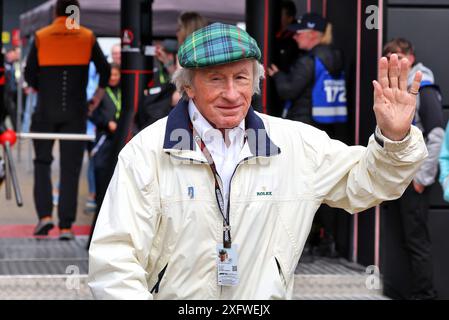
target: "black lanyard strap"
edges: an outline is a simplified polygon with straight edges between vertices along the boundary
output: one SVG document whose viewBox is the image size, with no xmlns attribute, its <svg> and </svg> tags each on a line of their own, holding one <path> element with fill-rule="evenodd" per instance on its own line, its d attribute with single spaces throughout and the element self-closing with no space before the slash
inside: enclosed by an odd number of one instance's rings
<svg viewBox="0 0 449 320">
<path fill-rule="evenodd" d="M 231 238 L 231 229 L 229 217 L 229 210 L 230 200 L 228 194 L 227 203 L 227 209 L 225 215 L 224 199 L 221 186 L 221 179 L 216 168 L 214 161 L 210 153 L 205 144 L 191 123 L 191 128 L 193 132 L 193 136 L 196 143 L 199 145 L 200 149 L 206 158 L 212 171 L 215 181 L 215 193 L 218 207 L 223 218 L 223 242 L 224 248 L 231 248 L 232 241 Z"/>
</svg>

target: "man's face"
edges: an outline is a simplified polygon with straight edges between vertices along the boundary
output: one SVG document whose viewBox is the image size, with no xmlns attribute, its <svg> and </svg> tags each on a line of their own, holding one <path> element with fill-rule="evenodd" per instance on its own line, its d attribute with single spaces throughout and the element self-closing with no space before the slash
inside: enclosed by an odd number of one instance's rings
<svg viewBox="0 0 449 320">
<path fill-rule="evenodd" d="M 121 50 L 120 46 L 114 46 L 111 51 L 112 59 L 113 63 L 119 64 L 120 66 L 121 62 Z"/>
<path fill-rule="evenodd" d="M 315 31 L 311 30 L 300 30 L 302 31 L 297 31 L 295 35 L 294 34 L 294 39 L 297 43 L 298 47 L 302 50 L 310 51 L 316 44 L 315 43 Z"/>
<path fill-rule="evenodd" d="M 6 54 L 6 60 L 7 62 L 12 63 L 14 60 L 14 52 L 12 51 L 8 51 Z"/>
<path fill-rule="evenodd" d="M 112 68 L 111 71 L 111 73 L 109 81 L 109 86 L 112 87 L 116 87 L 120 82 L 120 76 L 121 78 L 120 70 L 119 70 L 116 68 Z"/>
<path fill-rule="evenodd" d="M 250 106 L 253 93 L 253 83 L 254 79 L 253 60 L 243 60 L 228 64 L 195 70 L 193 80 L 193 86 L 185 89 L 190 99 L 192 99 L 200 112 L 210 123 L 218 129 L 225 129 L 237 127 L 245 117 Z"/>
</svg>

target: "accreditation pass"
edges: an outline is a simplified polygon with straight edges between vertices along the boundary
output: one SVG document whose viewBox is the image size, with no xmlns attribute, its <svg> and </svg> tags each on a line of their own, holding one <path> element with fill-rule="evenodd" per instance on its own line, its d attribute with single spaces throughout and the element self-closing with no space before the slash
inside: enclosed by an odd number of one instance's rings
<svg viewBox="0 0 449 320">
<path fill-rule="evenodd" d="M 223 244 L 217 244 L 217 255 L 216 257 L 217 263 L 218 285 L 225 286 L 235 286 L 239 284 L 238 267 L 238 256 L 237 252 L 238 246 L 233 243 L 231 248 L 224 248 Z"/>
</svg>

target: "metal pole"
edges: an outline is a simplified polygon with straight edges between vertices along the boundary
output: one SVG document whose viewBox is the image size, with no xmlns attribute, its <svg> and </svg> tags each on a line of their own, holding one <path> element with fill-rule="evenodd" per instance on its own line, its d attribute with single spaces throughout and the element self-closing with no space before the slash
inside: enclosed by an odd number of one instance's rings
<svg viewBox="0 0 449 320">
<path fill-rule="evenodd" d="M 262 51 L 262 60 L 265 70 L 274 60 L 274 50 L 272 50 L 275 40 L 276 31 L 277 32 L 280 25 L 281 7 L 281 2 L 276 0 L 246 0 L 246 28 L 249 34 L 254 37 Z M 273 108 L 272 101 L 272 93 L 275 89 L 273 80 L 268 77 L 262 82 L 261 94 L 263 95 L 253 97 L 253 107 L 259 111 L 270 114 L 271 108 Z"/>
<path fill-rule="evenodd" d="M 10 180 L 14 189 L 15 196 L 17 205 L 21 208 L 23 206 L 23 202 L 19 184 L 16 171 L 14 162 L 12 158 L 12 155 L 9 142 L 6 142 L 4 146 L 5 154 L 5 158 L 7 159 L 8 165 L 7 163 L 8 168 L 7 175 L 8 180 Z M 10 176 L 10 178 L 8 178 L 8 177 L 8 172 Z"/>
<path fill-rule="evenodd" d="M 81 134 L 66 134 L 44 133 L 18 133 L 17 136 L 21 139 L 45 140 L 54 140 L 77 141 L 95 141 L 95 136 L 93 135 Z"/>
<path fill-rule="evenodd" d="M 143 92 L 152 76 L 152 57 L 144 56 L 145 48 L 152 44 L 152 0 L 121 0 L 121 7 L 122 48 L 122 75 L 121 79 L 122 99 L 122 110 L 115 138 L 114 163 L 120 151 L 127 142 L 131 139 L 133 134 L 132 130 L 134 125 L 134 117 L 138 110 L 143 96 Z"/>
<path fill-rule="evenodd" d="M 6 200 L 10 200 L 11 198 L 11 183 L 10 166 L 10 162 L 11 160 L 7 153 L 6 147 L 4 145 L 3 151 L 4 149 L 3 156 L 4 154 L 5 170 L 5 186 L 6 196 Z"/>
<path fill-rule="evenodd" d="M 122 111 L 118 123 L 118 127 L 114 139 L 114 148 L 108 174 L 112 177 L 118 155 L 125 144 L 132 138 L 133 134 L 134 118 L 140 106 L 144 90 L 152 77 L 152 72 L 153 68 L 152 57 L 144 56 L 145 48 L 152 44 L 152 0 L 121 0 L 121 18 L 122 40 L 122 74 L 121 79 L 122 101 Z"/>
<path fill-rule="evenodd" d="M 121 0 L 121 19 L 122 41 L 122 74 L 121 79 L 122 101 L 122 109 L 114 139 L 113 149 L 105 171 L 105 181 L 97 182 L 97 184 L 101 184 L 108 183 L 112 176 L 116 165 L 119 153 L 123 147 L 133 137 L 134 118 L 140 106 L 142 99 L 144 90 L 152 78 L 153 69 L 152 56 L 145 56 L 145 47 L 152 45 L 152 4 L 153 0 Z M 93 232 L 98 214 L 104 195 L 100 195 L 97 188 L 97 211 L 92 226 L 92 232 Z M 90 238 L 88 245 L 90 245 Z"/>
<path fill-rule="evenodd" d="M 112 177 L 113 173 L 119 153 L 123 147 L 133 137 L 134 118 L 140 106 L 144 90 L 152 76 L 153 65 L 152 64 L 152 57 L 148 57 L 144 55 L 145 47 L 151 45 L 152 41 L 152 0 L 121 0 L 122 57 L 121 85 L 122 95 L 122 109 L 116 132 L 114 138 L 114 143 L 111 161 L 107 171 L 107 176 Z"/>
</svg>

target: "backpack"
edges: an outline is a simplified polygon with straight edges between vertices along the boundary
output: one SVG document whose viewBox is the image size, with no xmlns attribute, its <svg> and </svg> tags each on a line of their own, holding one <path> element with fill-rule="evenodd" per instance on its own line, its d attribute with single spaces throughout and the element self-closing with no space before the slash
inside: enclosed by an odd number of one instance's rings
<svg viewBox="0 0 449 320">
<path fill-rule="evenodd" d="M 171 106 L 172 96 L 176 89 L 174 85 L 170 83 L 165 83 L 153 88 L 149 89 L 147 94 L 143 98 L 142 104 L 137 114 L 137 123 L 140 130 L 150 125 L 158 120 L 168 116 L 172 108 Z"/>
</svg>

